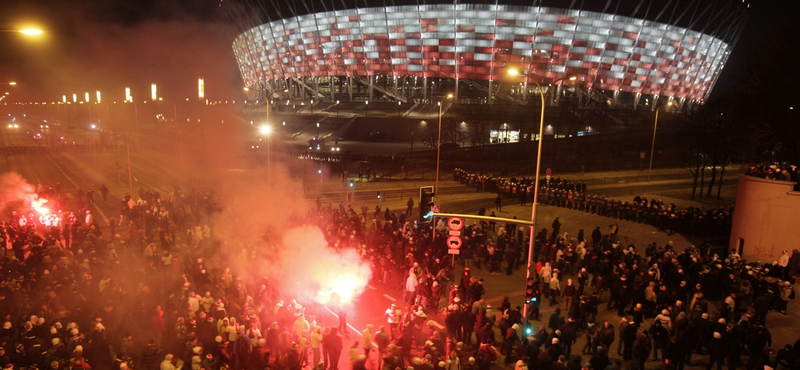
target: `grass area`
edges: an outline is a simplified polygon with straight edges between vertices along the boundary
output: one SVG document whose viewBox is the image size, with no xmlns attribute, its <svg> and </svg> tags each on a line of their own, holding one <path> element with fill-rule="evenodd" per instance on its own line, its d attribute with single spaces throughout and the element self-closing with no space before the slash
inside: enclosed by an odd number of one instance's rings
<svg viewBox="0 0 800 370">
<path fill-rule="evenodd" d="M 652 194 L 669 203 L 674 203 L 682 208 L 691 206 L 707 208 L 707 207 L 730 206 L 735 204 L 739 184 L 723 186 L 720 193 L 720 198 L 717 200 L 717 190 L 716 185 L 712 192 L 712 197 L 706 197 L 704 192 L 701 199 L 699 188 L 693 200 L 691 197 L 692 189 L 684 189 L 656 192 Z"/>
</svg>

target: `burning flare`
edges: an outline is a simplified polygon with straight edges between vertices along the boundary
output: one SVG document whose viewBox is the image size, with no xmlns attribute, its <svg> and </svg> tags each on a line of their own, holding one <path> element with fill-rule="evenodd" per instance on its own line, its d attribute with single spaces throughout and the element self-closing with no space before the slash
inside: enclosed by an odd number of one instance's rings
<svg viewBox="0 0 800 370">
<path fill-rule="evenodd" d="M 39 196 L 33 195 L 30 200 L 31 206 L 34 210 L 41 215 L 46 215 L 50 213 L 49 209 L 44 206 L 48 201 L 47 199 L 41 199 L 37 197 Z"/>
</svg>

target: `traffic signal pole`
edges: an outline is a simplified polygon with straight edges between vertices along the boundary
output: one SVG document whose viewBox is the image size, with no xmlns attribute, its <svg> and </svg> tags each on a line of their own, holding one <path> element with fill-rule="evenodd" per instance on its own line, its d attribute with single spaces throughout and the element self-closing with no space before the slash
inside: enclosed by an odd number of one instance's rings
<svg viewBox="0 0 800 370">
<path fill-rule="evenodd" d="M 447 213 L 435 212 L 432 217 L 443 217 L 447 218 L 452 217 L 457 217 L 467 219 L 473 219 L 489 221 L 501 222 L 514 224 L 521 225 L 531 226 L 533 223 L 527 220 L 513 219 L 496 217 L 476 215 L 474 214 L 465 214 Z"/>
</svg>

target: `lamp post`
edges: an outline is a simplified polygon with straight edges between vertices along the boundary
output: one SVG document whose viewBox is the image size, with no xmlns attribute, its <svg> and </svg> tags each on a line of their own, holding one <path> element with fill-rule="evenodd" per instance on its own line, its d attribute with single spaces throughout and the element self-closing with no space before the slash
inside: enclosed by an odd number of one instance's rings
<svg viewBox="0 0 800 370">
<path fill-rule="evenodd" d="M 365 117 L 368 117 L 368 107 L 369 101 L 367 101 L 369 100 L 365 101 Z"/>
<path fill-rule="evenodd" d="M 531 224 L 527 259 L 526 278 L 526 285 L 531 276 L 531 266 L 533 255 L 538 196 L 539 184 L 539 176 L 541 161 L 541 157 L 543 137 L 545 110 L 545 102 L 546 98 L 540 83 L 534 78 L 515 69 L 509 69 L 508 74 L 515 76 L 522 76 L 533 81 L 539 89 L 539 93 L 541 100 L 541 107 L 538 142 L 537 154 L 535 170 L 533 195 L 531 211 Z M 526 298 L 523 310 L 523 316 L 526 321 L 528 317 L 529 305 Z M 561 80 L 568 79 L 573 82 L 578 78 L 575 76 L 567 76 L 550 83 L 552 84 Z"/>
<path fill-rule="evenodd" d="M 268 184 L 271 183 L 271 158 L 270 144 L 269 137 L 272 131 L 272 127 L 268 124 L 264 124 L 259 129 L 260 133 L 264 135 L 264 141 L 266 142 L 267 158 L 267 170 Z"/>
<path fill-rule="evenodd" d="M 338 119 L 339 115 L 339 106 L 340 102 L 338 99 L 336 102 L 336 116 Z"/>
<path fill-rule="evenodd" d="M 438 192 L 439 188 L 438 185 L 439 181 L 440 163 L 440 157 L 441 137 L 442 129 L 441 131 L 442 121 L 442 112 L 443 102 L 447 99 L 452 99 L 454 94 L 448 94 L 445 99 L 440 100 L 438 103 L 439 108 L 438 117 L 438 128 L 437 149 L 436 172 L 435 180 L 434 195 Z"/>
<path fill-rule="evenodd" d="M 319 140 L 320 134 L 320 124 L 318 121 L 316 124 L 317 132 L 317 134 L 315 138 L 317 140 Z"/>
<path fill-rule="evenodd" d="M 650 182 L 651 178 L 651 174 L 653 162 L 654 149 L 656 134 L 658 119 L 658 118 L 660 107 L 656 109 L 654 124 L 653 135 L 653 137 L 651 146 L 650 161 L 649 160 L 648 176 L 647 181 Z M 667 106 L 672 106 L 672 101 L 667 102 Z"/>
</svg>

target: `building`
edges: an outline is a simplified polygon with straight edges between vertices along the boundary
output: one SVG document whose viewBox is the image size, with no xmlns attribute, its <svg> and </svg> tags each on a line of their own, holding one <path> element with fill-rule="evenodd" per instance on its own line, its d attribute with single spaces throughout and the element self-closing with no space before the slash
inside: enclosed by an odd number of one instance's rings
<svg viewBox="0 0 800 370">
<path fill-rule="evenodd" d="M 587 97 L 604 101 L 611 105 L 636 108 L 659 99 L 668 99 L 678 105 L 700 103 L 708 97 L 742 29 L 746 16 L 747 3 L 730 0 L 695 0 L 683 3 L 617 0 L 583 2 L 563 1 L 565 7 L 488 4 L 432 4 L 385 6 L 334 10 L 282 17 L 250 28 L 236 37 L 233 48 L 244 82 L 251 90 L 267 92 L 272 100 L 308 100 L 329 101 L 378 100 L 426 102 L 452 92 L 460 103 L 490 103 L 498 99 L 523 103 L 539 92 L 533 78 L 542 83 L 545 94 L 553 82 L 559 92 L 566 76 L 576 76 L 580 87 Z M 517 68 L 528 76 L 508 77 L 509 68 Z M 584 8 L 568 8 L 572 3 Z M 559 95 L 550 93 L 550 100 Z"/>
<path fill-rule="evenodd" d="M 795 182 L 773 180 L 744 175 L 740 175 L 735 211 L 733 217 L 731 235 L 729 246 L 749 261 L 760 260 L 765 263 L 770 263 L 779 259 L 785 249 L 790 255 L 793 249 L 800 249 L 792 237 L 800 219 L 800 192 L 793 191 Z"/>
</svg>

